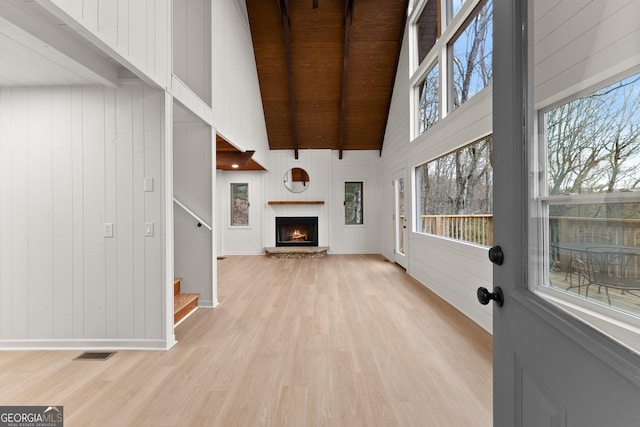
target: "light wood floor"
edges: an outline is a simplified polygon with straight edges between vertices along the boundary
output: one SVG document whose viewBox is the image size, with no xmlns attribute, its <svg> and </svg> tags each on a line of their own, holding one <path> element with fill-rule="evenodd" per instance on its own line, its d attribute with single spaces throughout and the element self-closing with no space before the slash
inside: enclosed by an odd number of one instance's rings
<svg viewBox="0 0 640 427">
<path fill-rule="evenodd" d="M 316 426 L 492 426 L 492 337 L 408 276 L 400 268 L 376 255 L 332 255 L 314 259 L 271 259 L 259 256 L 234 256 L 218 261 L 220 305 L 215 309 L 200 309 L 176 329 L 178 344 L 168 352 L 120 351 L 107 361 L 72 361 L 81 351 L 21 352 L 0 352 L 0 405 L 64 405 L 65 426 Z"/>
</svg>

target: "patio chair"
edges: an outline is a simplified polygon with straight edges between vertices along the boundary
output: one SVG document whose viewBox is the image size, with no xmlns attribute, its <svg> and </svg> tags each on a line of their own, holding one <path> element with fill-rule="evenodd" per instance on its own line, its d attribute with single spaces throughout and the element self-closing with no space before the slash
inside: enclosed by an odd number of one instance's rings
<svg viewBox="0 0 640 427">
<path fill-rule="evenodd" d="M 624 294 L 628 293 L 636 296 L 640 296 L 637 292 L 640 291 L 640 249 L 621 248 L 617 249 L 597 247 L 590 247 L 585 251 L 587 262 L 587 273 L 584 283 L 586 287 L 585 292 L 585 297 L 588 297 L 589 287 L 592 286 L 604 287 L 607 296 L 608 304 L 611 305 L 611 301 L 609 293 L 609 288 L 619 289 Z"/>
<path fill-rule="evenodd" d="M 587 269 L 585 252 L 579 251 L 570 251 L 569 256 L 569 261 L 567 267 L 567 271 L 565 275 L 565 281 L 569 276 L 569 282 L 570 284 L 567 290 L 573 288 L 573 274 L 576 273 L 578 282 L 578 294 L 580 294 L 581 286 L 587 278 Z M 597 233 L 587 231 L 577 233 L 569 239 L 569 243 L 574 243 L 595 244 L 607 244 L 611 243 L 611 239 L 607 234 Z"/>
</svg>

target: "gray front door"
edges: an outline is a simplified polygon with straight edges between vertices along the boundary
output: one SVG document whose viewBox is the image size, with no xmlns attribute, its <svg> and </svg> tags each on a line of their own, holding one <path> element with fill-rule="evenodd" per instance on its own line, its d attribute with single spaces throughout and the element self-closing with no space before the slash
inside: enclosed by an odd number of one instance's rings
<svg viewBox="0 0 640 427">
<path fill-rule="evenodd" d="M 532 68 L 528 37 L 532 37 L 532 3 L 525 0 L 494 0 L 494 53 L 493 96 L 494 150 L 493 154 L 495 207 L 494 216 L 494 243 L 503 249 L 504 264 L 494 266 L 494 289 L 499 286 L 504 293 L 504 306 L 494 305 L 494 425 L 499 426 L 577 426 L 640 426 L 640 358 L 637 353 L 591 326 L 578 316 L 572 315 L 535 290 L 532 281 L 541 276 L 530 273 L 536 268 L 549 269 L 532 248 L 532 241 L 543 241 L 541 236 L 549 231 L 544 227 L 533 226 L 538 220 L 531 212 L 531 188 L 539 177 L 531 173 L 530 144 L 539 127 L 533 125 L 537 113 L 531 98 L 536 78 L 529 74 Z M 558 32 L 547 35 L 557 40 L 545 40 L 551 47 L 570 42 L 566 26 L 581 22 L 577 19 L 572 21 L 561 21 Z M 580 3 L 586 8 L 589 1 L 553 2 L 547 1 L 549 10 L 557 6 L 556 15 L 564 8 Z M 610 9 L 596 19 L 607 20 L 618 2 L 609 2 Z M 595 39 L 580 42 L 594 44 L 590 53 L 602 48 Z M 576 54 L 575 49 L 566 54 Z M 585 299 L 583 294 L 575 298 Z M 599 0 L 593 4 L 606 2 Z"/>
</svg>

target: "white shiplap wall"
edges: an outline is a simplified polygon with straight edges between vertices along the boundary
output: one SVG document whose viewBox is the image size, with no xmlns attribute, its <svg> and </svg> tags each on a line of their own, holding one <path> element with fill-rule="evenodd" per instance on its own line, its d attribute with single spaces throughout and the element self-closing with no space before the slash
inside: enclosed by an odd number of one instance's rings
<svg viewBox="0 0 640 427">
<path fill-rule="evenodd" d="M 456 110 L 448 115 L 415 140 L 410 141 L 410 101 L 408 41 L 405 33 L 384 142 L 380 172 L 381 203 L 380 214 L 380 248 L 383 255 L 393 260 L 393 190 L 391 183 L 395 173 L 402 170 L 405 175 L 405 197 L 407 201 L 407 220 L 408 240 L 407 249 L 408 273 L 488 331 L 492 330 L 491 308 L 477 304 L 476 289 L 481 285 L 492 289 L 492 269 L 487 257 L 487 248 L 413 232 L 414 205 L 411 193 L 413 188 L 412 175 L 413 168 L 491 133 L 492 125 L 491 105 L 492 101 L 491 85 L 486 88 Z"/>
<path fill-rule="evenodd" d="M 542 108 L 596 85 L 601 86 L 603 82 L 609 82 L 629 73 L 640 72 L 640 2 L 611 0 L 594 1 L 584 0 L 571 1 L 547 0 L 536 0 L 533 7 L 534 13 L 534 68 L 535 103 L 537 108 Z"/>
<path fill-rule="evenodd" d="M 211 128 L 193 115 L 187 112 L 176 103 L 174 110 L 173 137 L 174 135 L 173 152 L 174 167 L 173 172 L 173 192 L 175 197 L 209 225 L 213 227 L 212 199 L 213 195 L 212 182 L 213 167 L 212 162 L 213 137 Z M 197 227 L 197 221 L 180 207 L 174 203 L 174 275 L 182 278 L 181 287 L 183 292 L 200 294 L 199 305 L 211 307 L 217 303 L 212 287 L 212 244 L 213 232 L 204 227 Z"/>
<path fill-rule="evenodd" d="M 147 82 L 152 82 L 162 88 L 167 87 L 170 75 L 171 42 L 170 38 L 171 20 L 171 0 L 144 1 L 140 0 L 38 0 L 38 3 L 68 25 L 86 37 L 93 43 Z"/>
<path fill-rule="evenodd" d="M 327 150 L 300 150 L 298 160 L 294 159 L 293 151 L 270 151 L 271 170 L 264 172 L 231 172 L 218 171 L 218 225 L 222 234 L 220 254 L 263 254 L 263 248 L 275 246 L 275 216 L 319 216 L 319 245 L 328 246 L 331 253 L 379 253 L 379 155 L 377 151 L 362 151 L 346 152 L 342 160 L 338 160 L 338 152 Z M 365 225 L 345 227 L 343 208 L 345 180 L 361 180 L 365 182 Z M 230 200 L 229 184 L 233 182 L 248 182 L 250 186 L 250 227 L 229 227 Z M 301 167 L 311 175 L 308 189 L 301 193 L 291 193 L 284 187 L 283 180 L 286 171 L 292 167 Z M 268 201 L 323 201 L 324 205 L 268 205 Z"/>
<path fill-rule="evenodd" d="M 299 150 L 299 159 L 295 160 L 293 151 L 283 150 L 277 150 L 270 153 L 269 163 L 271 167 L 269 171 L 264 174 L 264 189 L 265 199 L 263 207 L 263 244 L 267 247 L 275 246 L 275 216 L 318 216 L 319 222 L 319 246 L 329 246 L 329 202 L 331 195 L 331 150 Z M 293 167 L 299 167 L 304 169 L 309 173 L 310 181 L 307 190 L 301 193 L 293 193 L 287 190 L 283 183 L 283 178 L 286 172 Z M 325 205 L 268 205 L 267 201 L 324 201 Z"/>
<path fill-rule="evenodd" d="M 379 178 L 379 151 L 347 151 L 343 153 L 343 159 L 339 159 L 338 151 L 331 151 L 331 193 L 329 201 L 330 252 L 347 254 L 360 253 L 380 253 L 379 238 L 380 221 L 379 216 L 380 197 Z M 344 185 L 345 181 L 362 181 L 364 190 L 363 199 L 364 204 L 363 209 L 364 216 L 362 225 L 344 225 Z"/>
<path fill-rule="evenodd" d="M 221 234 L 220 246 L 225 255 L 258 255 L 263 253 L 262 233 L 265 202 L 263 187 L 263 178 L 266 172 L 256 171 L 217 171 L 218 230 Z M 231 226 L 231 200 L 230 183 L 249 183 L 249 226 Z"/>
<path fill-rule="evenodd" d="M 163 251 L 160 230 L 163 230 L 163 113 L 164 99 L 161 93 L 139 82 L 115 89 L 73 86 L 0 89 L 0 157 L 2 164 L 0 185 L 0 346 L 11 347 L 49 346 L 55 340 L 55 346 L 93 346 L 165 348 L 164 320 Z M 114 238 L 103 238 L 104 223 L 113 223 Z M 152 237 L 145 237 L 145 222 L 153 222 L 157 233 Z M 144 192 L 144 177 L 154 178 L 154 192 Z"/>
<path fill-rule="evenodd" d="M 210 106 L 212 98 L 212 78 L 211 71 L 212 67 L 211 6 L 211 0 L 173 0 L 173 73 L 183 82 L 202 100 Z"/>
<path fill-rule="evenodd" d="M 213 102 L 215 115 L 214 126 L 219 134 L 242 150 L 255 150 L 253 158 L 265 168 L 270 169 L 268 140 L 259 84 L 249 24 L 244 0 L 213 0 L 213 33 L 214 37 L 213 50 L 213 58 L 216 65 L 213 69 Z"/>
</svg>

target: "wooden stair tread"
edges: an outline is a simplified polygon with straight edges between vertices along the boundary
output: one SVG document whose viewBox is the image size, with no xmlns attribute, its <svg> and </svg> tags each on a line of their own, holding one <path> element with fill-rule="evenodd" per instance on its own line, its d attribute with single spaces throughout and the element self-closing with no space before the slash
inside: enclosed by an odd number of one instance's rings
<svg viewBox="0 0 640 427">
<path fill-rule="evenodd" d="M 177 276 L 174 280 L 174 296 L 180 294 L 181 284 L 181 282 L 182 278 L 178 277 Z"/>
<path fill-rule="evenodd" d="M 174 296 L 174 324 L 178 323 L 181 320 L 193 311 L 197 309 L 198 303 L 199 294 L 195 293 L 180 293 Z"/>
<path fill-rule="evenodd" d="M 182 293 L 174 296 L 174 312 L 179 310 L 183 308 L 193 301 L 197 301 L 199 294 L 195 293 L 191 294 L 192 293 Z"/>
</svg>

